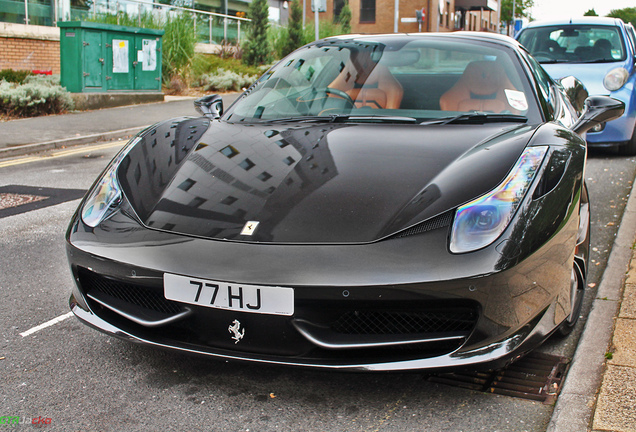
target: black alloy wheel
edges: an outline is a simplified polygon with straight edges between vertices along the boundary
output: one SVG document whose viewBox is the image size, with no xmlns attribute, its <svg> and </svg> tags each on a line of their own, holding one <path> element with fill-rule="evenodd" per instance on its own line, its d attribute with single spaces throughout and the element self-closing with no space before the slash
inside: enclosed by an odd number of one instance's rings
<svg viewBox="0 0 636 432">
<path fill-rule="evenodd" d="M 580 217 L 578 234 L 570 286 L 570 296 L 571 312 L 556 331 L 556 334 L 563 337 L 570 334 L 578 321 L 582 308 L 586 285 L 588 267 L 589 263 L 590 237 L 590 208 L 587 187 L 584 183 L 581 189 L 581 195 L 579 215 Z"/>
</svg>

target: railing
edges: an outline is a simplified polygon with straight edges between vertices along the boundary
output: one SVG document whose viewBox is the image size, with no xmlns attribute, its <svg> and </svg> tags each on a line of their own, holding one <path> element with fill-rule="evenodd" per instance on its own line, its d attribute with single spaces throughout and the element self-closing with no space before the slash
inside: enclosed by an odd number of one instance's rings
<svg viewBox="0 0 636 432">
<path fill-rule="evenodd" d="M 219 44 L 224 40 L 231 43 L 236 43 L 241 40 L 241 24 L 251 20 L 245 18 L 177 6 L 156 3 L 150 0 L 102 0 L 86 1 L 84 7 L 71 6 L 69 0 L 0 0 L 0 22 L 10 22 L 30 25 L 56 26 L 58 21 L 74 21 L 97 17 L 101 15 L 118 15 L 124 13 L 129 16 L 138 16 L 140 25 L 143 14 L 150 14 L 159 19 L 165 19 L 169 14 L 178 13 L 187 13 L 192 14 L 194 27 L 198 42 L 213 44 Z"/>
</svg>

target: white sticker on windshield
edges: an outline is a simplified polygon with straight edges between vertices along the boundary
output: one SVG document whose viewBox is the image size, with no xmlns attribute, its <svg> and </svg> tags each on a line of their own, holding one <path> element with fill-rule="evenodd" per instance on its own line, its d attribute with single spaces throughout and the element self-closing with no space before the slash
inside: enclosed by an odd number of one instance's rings
<svg viewBox="0 0 636 432">
<path fill-rule="evenodd" d="M 508 89 L 504 89 L 509 104 L 513 108 L 520 111 L 525 111 L 528 109 L 528 105 L 527 100 L 524 93 L 520 91 Z"/>
</svg>

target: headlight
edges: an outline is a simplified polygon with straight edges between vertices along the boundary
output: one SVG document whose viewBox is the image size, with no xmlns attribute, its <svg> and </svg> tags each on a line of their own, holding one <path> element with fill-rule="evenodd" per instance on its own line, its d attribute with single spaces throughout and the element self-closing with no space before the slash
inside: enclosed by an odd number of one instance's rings
<svg viewBox="0 0 636 432">
<path fill-rule="evenodd" d="M 615 91 L 620 89 L 627 81 L 629 74 L 627 70 L 621 67 L 610 70 L 604 78 L 603 83 L 606 89 L 610 91 Z"/>
<path fill-rule="evenodd" d="M 121 201 L 122 194 L 120 186 L 117 180 L 117 169 L 119 165 L 128 153 L 142 138 L 136 137 L 127 144 L 111 162 L 108 168 L 101 178 L 94 187 L 90 195 L 82 207 L 81 217 L 84 223 L 89 226 L 94 228 L 115 211 Z"/>
<path fill-rule="evenodd" d="M 528 190 L 539 167 L 547 151 L 547 146 L 526 148 L 505 180 L 494 190 L 458 208 L 455 215 L 450 240 L 450 251 L 454 253 L 463 253 L 473 251 L 487 246 L 495 241 L 507 227 Z"/>
</svg>

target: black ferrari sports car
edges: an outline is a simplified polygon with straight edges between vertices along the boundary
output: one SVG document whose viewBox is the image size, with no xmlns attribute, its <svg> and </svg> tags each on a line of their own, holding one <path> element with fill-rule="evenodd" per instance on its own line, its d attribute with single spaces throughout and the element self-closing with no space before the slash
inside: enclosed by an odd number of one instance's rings
<svg viewBox="0 0 636 432">
<path fill-rule="evenodd" d="M 585 287 L 589 246 L 589 203 L 583 175 L 586 161 L 585 131 L 622 114 L 624 104 L 608 97 L 589 97 L 578 80 L 568 77 L 556 84 L 520 44 L 505 36 L 461 32 L 450 34 L 351 35 L 320 40 L 300 48 L 276 64 L 225 110 L 221 98 L 211 94 L 194 102 L 202 116 L 174 118 L 149 127 L 132 139 L 105 169 L 80 204 L 67 232 L 68 256 L 76 285 L 69 303 L 78 319 L 104 333 L 136 342 L 227 359 L 322 368 L 377 371 L 502 366 L 528 352 L 554 333 L 568 334 L 578 319 Z"/>
</svg>

